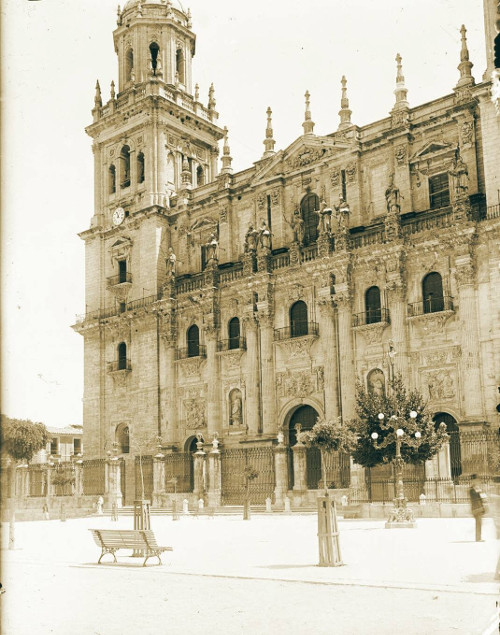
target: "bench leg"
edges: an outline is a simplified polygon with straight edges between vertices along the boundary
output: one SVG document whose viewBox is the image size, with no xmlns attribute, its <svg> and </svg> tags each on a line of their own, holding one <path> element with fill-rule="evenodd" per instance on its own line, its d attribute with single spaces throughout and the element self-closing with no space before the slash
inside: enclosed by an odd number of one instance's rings
<svg viewBox="0 0 500 635">
<path fill-rule="evenodd" d="M 117 561 L 115 553 L 115 550 L 110 550 L 106 549 L 105 551 L 103 548 L 103 550 L 97 564 L 100 564 L 102 559 L 104 555 L 109 554 L 110 554 L 113 556 L 115 564 Z"/>
<path fill-rule="evenodd" d="M 159 554 L 148 554 L 145 559 L 143 563 L 143 566 L 146 566 L 146 563 L 149 558 L 152 557 L 156 556 L 160 562 L 157 564 L 162 565 L 162 562 Z"/>
</svg>

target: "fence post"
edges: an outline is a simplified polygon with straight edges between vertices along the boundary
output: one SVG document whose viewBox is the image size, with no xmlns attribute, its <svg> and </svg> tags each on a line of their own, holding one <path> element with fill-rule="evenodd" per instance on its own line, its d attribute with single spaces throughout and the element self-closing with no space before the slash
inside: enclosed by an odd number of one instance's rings
<svg viewBox="0 0 500 635">
<path fill-rule="evenodd" d="M 274 448 L 275 478 L 275 506 L 281 508 L 284 504 L 286 495 L 288 491 L 288 480 L 287 457 L 287 449 L 283 442 L 283 436 L 280 432 L 278 436 L 278 444 Z"/>
<path fill-rule="evenodd" d="M 218 447 L 218 441 L 215 435 L 212 444 L 212 449 L 208 455 L 208 506 L 212 508 L 218 508 L 221 504 L 221 456 Z"/>
<path fill-rule="evenodd" d="M 164 455 L 160 452 L 153 457 L 153 484 L 152 503 L 154 507 L 161 507 L 163 502 L 165 499 L 165 464 Z"/>
<path fill-rule="evenodd" d="M 365 501 L 369 500 L 368 491 L 366 484 L 366 477 L 365 468 L 354 462 L 353 458 L 349 456 L 350 464 L 350 487 L 349 498 L 352 500 L 356 500 Z"/>
<path fill-rule="evenodd" d="M 75 497 L 80 498 L 84 495 L 83 482 L 83 461 L 81 455 L 77 455 L 78 457 L 74 464 L 75 473 L 74 471 L 75 478 L 74 491 Z"/>
</svg>

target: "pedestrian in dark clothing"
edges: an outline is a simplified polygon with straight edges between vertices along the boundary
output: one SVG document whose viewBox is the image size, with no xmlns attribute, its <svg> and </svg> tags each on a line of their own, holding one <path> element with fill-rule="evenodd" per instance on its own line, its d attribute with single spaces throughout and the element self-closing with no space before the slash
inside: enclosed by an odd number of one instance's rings
<svg viewBox="0 0 500 635">
<path fill-rule="evenodd" d="M 471 504 L 471 512 L 475 519 L 475 541 L 482 541 L 481 537 L 482 519 L 486 512 L 486 504 L 487 500 L 485 494 L 482 490 L 477 475 L 473 474 L 471 477 L 471 485 L 469 493 Z"/>
</svg>

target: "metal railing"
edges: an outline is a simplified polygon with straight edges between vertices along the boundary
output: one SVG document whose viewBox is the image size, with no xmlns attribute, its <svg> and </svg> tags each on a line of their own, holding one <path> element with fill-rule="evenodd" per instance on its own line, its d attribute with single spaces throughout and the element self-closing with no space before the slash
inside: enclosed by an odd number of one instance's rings
<svg viewBox="0 0 500 635">
<path fill-rule="evenodd" d="M 127 272 L 112 276 L 107 278 L 107 286 L 109 287 L 119 285 L 119 284 L 130 283 L 132 282 L 132 277 L 131 273 Z"/>
<path fill-rule="evenodd" d="M 246 337 L 239 337 L 231 338 L 223 340 L 219 340 L 217 343 L 217 351 L 220 352 L 224 351 L 241 349 L 242 350 L 246 350 Z"/>
<path fill-rule="evenodd" d="M 118 315 L 125 312 L 145 307 L 161 299 L 161 293 L 143 297 L 126 303 L 116 303 L 110 307 L 106 307 L 92 311 L 88 311 L 84 314 L 76 315 L 76 323 L 81 323 L 85 321 L 100 319 L 104 319 Z"/>
<path fill-rule="evenodd" d="M 385 308 L 381 308 L 379 309 L 375 309 L 353 315 L 353 326 L 355 327 L 378 323 L 384 323 L 389 324 L 390 322 L 389 310 Z"/>
<path fill-rule="evenodd" d="M 274 340 L 279 341 L 311 335 L 314 336 L 319 336 L 319 327 L 317 322 L 297 322 L 291 326 L 278 329 L 274 329 Z"/>
<path fill-rule="evenodd" d="M 408 304 L 408 316 L 411 317 L 419 316 L 425 314 L 447 311 L 453 311 L 453 298 L 450 296 L 441 296 L 443 297 L 429 298 L 424 301 Z"/>
<path fill-rule="evenodd" d="M 192 345 L 192 346 L 181 348 L 176 349 L 176 360 L 180 360 L 189 358 L 200 357 L 206 358 L 206 346 L 202 345 L 195 345 L 197 346 Z"/>
<path fill-rule="evenodd" d="M 120 360 L 112 361 L 107 363 L 107 368 L 108 372 L 127 371 L 132 371 L 131 365 L 131 361 L 128 359 L 124 360 Z"/>
</svg>

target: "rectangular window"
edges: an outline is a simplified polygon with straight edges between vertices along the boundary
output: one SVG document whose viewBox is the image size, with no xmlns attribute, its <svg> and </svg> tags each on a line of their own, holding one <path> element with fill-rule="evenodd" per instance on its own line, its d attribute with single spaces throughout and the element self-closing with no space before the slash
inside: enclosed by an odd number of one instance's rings
<svg viewBox="0 0 500 635">
<path fill-rule="evenodd" d="M 347 200 L 346 178 L 346 172 L 343 168 L 341 171 L 341 181 L 342 199 Z"/>
<path fill-rule="evenodd" d="M 207 258 L 207 246 L 202 244 L 201 249 L 201 270 L 204 271 L 206 267 L 208 261 Z"/>
<path fill-rule="evenodd" d="M 450 203 L 448 173 L 444 173 L 433 176 L 429 178 L 429 184 L 430 206 L 431 209 L 436 209 L 448 206 Z"/>
<path fill-rule="evenodd" d="M 271 211 L 271 196 L 269 195 L 267 195 L 267 224 L 270 230 L 272 226 L 271 220 L 272 218 Z"/>
<path fill-rule="evenodd" d="M 79 438 L 74 438 L 73 441 L 73 451 L 75 455 L 81 453 L 81 439 Z"/>
<path fill-rule="evenodd" d="M 127 264 L 126 260 L 121 260 L 118 262 L 119 268 L 119 283 L 122 283 L 127 281 Z"/>
<path fill-rule="evenodd" d="M 59 445 L 57 437 L 56 439 L 51 439 L 50 452 L 53 455 L 57 455 L 59 452 Z"/>
</svg>

